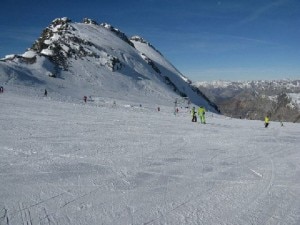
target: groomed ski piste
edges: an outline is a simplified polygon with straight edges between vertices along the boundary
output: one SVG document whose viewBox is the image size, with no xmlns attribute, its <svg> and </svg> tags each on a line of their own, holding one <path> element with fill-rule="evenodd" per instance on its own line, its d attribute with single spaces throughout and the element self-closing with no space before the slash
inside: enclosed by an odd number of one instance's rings
<svg viewBox="0 0 300 225">
<path fill-rule="evenodd" d="M 267 129 L 263 127 L 263 121 L 254 121 L 233 119 L 208 112 L 206 118 L 207 124 L 192 123 L 190 114 L 187 109 L 180 109 L 176 116 L 172 104 L 164 105 L 134 103 L 99 97 L 85 103 L 81 100 L 68 99 L 49 93 L 48 98 L 34 92 L 25 94 L 25 90 L 6 88 L 0 99 L 0 225 L 80 225 L 84 224 L 93 225 L 105 224 L 114 225 L 181 225 L 185 224 L 216 225 L 269 225 L 274 224 L 295 225 L 300 224 L 300 124 L 286 123 L 281 128 L 280 123 L 272 121 Z"/>
</svg>

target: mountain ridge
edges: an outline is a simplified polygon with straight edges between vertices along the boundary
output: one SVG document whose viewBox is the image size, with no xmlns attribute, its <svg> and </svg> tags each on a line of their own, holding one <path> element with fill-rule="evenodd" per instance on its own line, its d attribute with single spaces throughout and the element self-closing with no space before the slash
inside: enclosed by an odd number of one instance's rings
<svg viewBox="0 0 300 225">
<path fill-rule="evenodd" d="M 270 115 L 273 120 L 295 122 L 300 122 L 300 80 L 280 79 L 282 80 L 265 80 L 243 81 L 223 81 L 201 82 L 196 82 L 195 85 L 219 106 L 222 113 L 228 116 L 231 116 L 236 118 L 261 119 L 266 115 Z"/>
</svg>

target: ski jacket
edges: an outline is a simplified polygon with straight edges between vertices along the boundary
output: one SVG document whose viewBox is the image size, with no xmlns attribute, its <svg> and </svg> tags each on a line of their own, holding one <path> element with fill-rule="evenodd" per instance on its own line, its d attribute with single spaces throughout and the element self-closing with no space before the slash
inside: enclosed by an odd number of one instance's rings
<svg viewBox="0 0 300 225">
<path fill-rule="evenodd" d="M 267 117 L 265 117 L 265 123 L 269 123 L 269 118 Z"/>
<path fill-rule="evenodd" d="M 206 110 L 205 109 L 204 107 L 200 107 L 198 110 L 198 115 L 204 115 Z"/>
</svg>

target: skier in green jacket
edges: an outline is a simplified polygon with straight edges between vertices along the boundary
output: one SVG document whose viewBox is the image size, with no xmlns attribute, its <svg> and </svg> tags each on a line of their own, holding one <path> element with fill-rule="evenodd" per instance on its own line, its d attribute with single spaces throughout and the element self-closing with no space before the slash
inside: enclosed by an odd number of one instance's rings
<svg viewBox="0 0 300 225">
<path fill-rule="evenodd" d="M 200 121 L 202 124 L 206 124 L 205 113 L 206 111 L 204 107 L 202 106 L 200 106 L 198 110 L 198 114 L 200 119 Z"/>
<path fill-rule="evenodd" d="M 265 128 L 267 128 L 270 122 L 270 120 L 268 116 L 265 116 L 265 118 L 264 122 Z"/>
</svg>

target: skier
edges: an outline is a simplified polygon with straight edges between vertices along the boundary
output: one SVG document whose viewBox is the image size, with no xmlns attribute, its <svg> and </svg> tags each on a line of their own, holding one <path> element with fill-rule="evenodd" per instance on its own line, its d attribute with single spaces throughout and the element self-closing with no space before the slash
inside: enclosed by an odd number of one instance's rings
<svg viewBox="0 0 300 225">
<path fill-rule="evenodd" d="M 202 106 L 200 106 L 198 110 L 198 114 L 200 119 L 200 121 L 202 124 L 206 124 L 205 113 L 206 111 L 204 107 Z"/>
<path fill-rule="evenodd" d="M 45 89 L 44 94 L 45 98 L 47 95 L 47 90 Z"/>
<path fill-rule="evenodd" d="M 83 98 L 85 103 L 87 102 L 87 96 L 83 96 L 85 97 Z"/>
<path fill-rule="evenodd" d="M 3 87 L 1 85 L 0 89 L 0 93 L 3 93 L 4 91 Z"/>
<path fill-rule="evenodd" d="M 197 119 L 195 107 L 193 107 L 191 111 L 192 118 L 192 122 L 197 122 Z"/>
<path fill-rule="evenodd" d="M 265 128 L 267 128 L 269 124 L 269 122 L 270 120 L 268 116 L 266 116 L 264 122 Z"/>
</svg>

